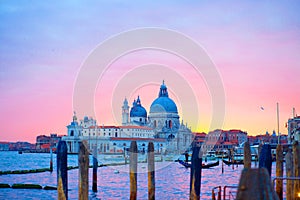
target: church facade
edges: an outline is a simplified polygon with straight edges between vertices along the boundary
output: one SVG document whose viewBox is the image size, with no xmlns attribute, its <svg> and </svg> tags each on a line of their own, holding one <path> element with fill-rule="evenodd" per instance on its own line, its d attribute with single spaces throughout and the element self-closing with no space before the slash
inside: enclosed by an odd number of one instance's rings
<svg viewBox="0 0 300 200">
<path fill-rule="evenodd" d="M 175 152 L 179 153 L 184 152 L 191 144 L 193 137 L 191 130 L 181 122 L 175 102 L 169 97 L 167 87 L 164 82 L 160 87 L 158 98 L 155 99 L 150 106 L 149 115 L 146 110 L 142 105 L 141 100 L 139 96 L 133 101 L 131 109 L 126 98 L 123 103 L 122 110 L 122 126 L 98 126 L 96 121 L 92 118 L 86 117 L 78 122 L 75 113 L 72 122 L 67 127 L 68 131 L 68 135 L 62 138 L 67 142 L 69 153 L 78 153 L 78 143 L 82 140 L 87 140 L 91 150 L 96 144 L 98 153 L 121 153 L 128 149 L 131 141 L 136 141 L 140 152 L 145 152 L 149 141 L 153 141 L 156 154 L 157 153 Z"/>
</svg>

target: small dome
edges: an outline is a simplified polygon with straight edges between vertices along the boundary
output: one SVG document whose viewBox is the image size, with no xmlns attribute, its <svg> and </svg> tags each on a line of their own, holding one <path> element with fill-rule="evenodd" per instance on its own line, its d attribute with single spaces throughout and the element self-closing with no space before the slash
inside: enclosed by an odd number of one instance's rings
<svg viewBox="0 0 300 200">
<path fill-rule="evenodd" d="M 133 106 L 130 111 L 130 117 L 145 117 L 146 119 L 147 115 L 147 112 L 145 108 L 141 105 L 141 102 L 139 96 L 138 96 L 137 100 L 134 100 L 133 105 Z"/>
<path fill-rule="evenodd" d="M 137 107 L 132 107 L 130 111 L 130 117 L 145 117 L 145 118 L 147 117 L 147 113 L 144 107 L 140 106 L 135 106 Z"/>
</svg>

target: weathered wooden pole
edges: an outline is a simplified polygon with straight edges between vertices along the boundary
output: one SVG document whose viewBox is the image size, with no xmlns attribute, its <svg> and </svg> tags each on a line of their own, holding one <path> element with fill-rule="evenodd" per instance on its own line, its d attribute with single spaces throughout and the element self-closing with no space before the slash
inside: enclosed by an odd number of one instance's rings
<svg viewBox="0 0 300 200">
<path fill-rule="evenodd" d="M 89 154 L 88 145 L 86 140 L 83 140 L 83 141 L 79 143 L 79 151 L 78 160 L 79 172 L 78 176 L 79 180 L 79 192 L 78 190 L 79 198 L 81 200 L 88 200 L 88 193 L 89 187 L 88 188 L 89 163 Z"/>
<path fill-rule="evenodd" d="M 293 165 L 294 173 L 294 177 L 299 178 L 300 176 L 300 147 L 298 141 L 295 141 L 293 144 Z M 299 199 L 300 189 L 300 180 L 294 180 L 294 187 L 293 192 L 294 190 L 294 195 L 295 199 L 297 196 Z"/>
<path fill-rule="evenodd" d="M 192 152 L 193 150 L 192 155 L 191 171 L 190 180 L 190 200 L 198 200 L 200 199 L 201 181 L 202 163 L 202 155 L 200 159 L 199 156 L 200 147 L 198 147 L 194 146 Z"/>
<path fill-rule="evenodd" d="M 255 167 L 257 167 L 258 155 L 257 153 L 255 156 Z"/>
<path fill-rule="evenodd" d="M 271 149 L 269 144 L 264 144 L 262 147 L 262 148 L 259 158 L 259 168 L 263 168 L 263 167 L 267 169 L 269 173 L 270 177 L 271 175 L 272 160 Z"/>
<path fill-rule="evenodd" d="M 277 200 L 278 198 L 277 194 L 275 192 L 268 172 L 266 168 L 260 168 L 256 169 L 243 169 L 239 183 L 238 190 L 236 198 L 236 200 L 251 200 L 262 199 Z"/>
<path fill-rule="evenodd" d="M 235 163 L 234 155 L 234 151 L 235 150 L 231 149 L 231 153 L 232 157 L 231 162 L 232 160 L 232 169 L 234 169 L 234 161 Z"/>
<path fill-rule="evenodd" d="M 261 152 L 263 144 L 261 142 L 258 147 L 258 161 L 259 163 L 259 159 Z"/>
<path fill-rule="evenodd" d="M 59 141 L 57 148 L 57 189 L 58 199 L 60 200 L 64 200 L 68 199 L 68 182 L 67 163 L 67 145 L 65 141 Z"/>
<path fill-rule="evenodd" d="M 136 141 L 132 141 L 130 147 L 130 167 L 129 165 L 130 173 L 130 200 L 136 200 L 137 198 L 137 151 L 137 145 Z"/>
<path fill-rule="evenodd" d="M 150 200 L 154 200 L 155 198 L 155 170 L 154 153 L 154 146 L 153 142 L 149 142 L 148 147 L 148 156 L 147 154 L 148 160 L 147 158 L 148 162 L 148 199 Z"/>
<path fill-rule="evenodd" d="M 52 147 L 50 147 L 50 172 L 53 172 L 53 156 Z"/>
<path fill-rule="evenodd" d="M 224 157 L 224 152 L 222 152 L 222 165 L 221 163 L 222 167 L 222 175 L 224 172 L 224 161 L 223 163 Z"/>
<path fill-rule="evenodd" d="M 251 167 L 251 154 L 250 145 L 248 141 L 244 144 L 244 168 L 246 168 L 250 169 Z"/>
<path fill-rule="evenodd" d="M 286 175 L 289 179 L 289 177 L 293 177 L 294 176 L 293 171 L 293 156 L 291 150 L 292 149 L 289 149 L 285 157 L 286 169 Z M 291 200 L 295 199 L 293 197 L 294 192 L 293 194 L 293 180 L 287 180 L 286 187 L 286 198 L 287 200 Z"/>
<path fill-rule="evenodd" d="M 97 148 L 96 144 L 93 148 L 93 179 L 92 190 L 93 192 L 97 192 L 97 170 L 98 166 L 97 153 Z"/>
<path fill-rule="evenodd" d="M 282 145 L 278 144 L 276 150 L 276 177 L 283 177 L 283 150 Z M 283 180 L 279 179 L 276 179 L 276 192 L 280 200 L 284 199 L 283 198 Z"/>
<path fill-rule="evenodd" d="M 214 189 L 212 191 L 212 200 L 216 200 Z"/>
</svg>

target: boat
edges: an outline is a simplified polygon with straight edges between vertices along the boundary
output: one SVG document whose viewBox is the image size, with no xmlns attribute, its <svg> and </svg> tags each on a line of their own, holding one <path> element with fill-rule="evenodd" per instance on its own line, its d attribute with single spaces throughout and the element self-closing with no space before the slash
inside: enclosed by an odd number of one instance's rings
<svg viewBox="0 0 300 200">
<path fill-rule="evenodd" d="M 244 164 L 243 160 L 232 160 L 234 161 L 223 160 L 223 161 L 226 165 L 230 165 L 235 164 L 236 165 L 240 165 Z"/>
<path fill-rule="evenodd" d="M 219 161 L 216 162 L 204 164 L 203 162 L 202 166 L 202 169 L 206 169 L 217 166 L 219 165 Z M 191 167 L 191 163 L 186 162 L 181 160 L 177 161 L 182 165 L 187 168 L 190 168 Z"/>
<path fill-rule="evenodd" d="M 217 160 L 218 159 L 216 155 L 216 152 L 214 151 L 208 151 L 203 157 L 205 161 L 209 160 L 207 161 Z"/>
</svg>

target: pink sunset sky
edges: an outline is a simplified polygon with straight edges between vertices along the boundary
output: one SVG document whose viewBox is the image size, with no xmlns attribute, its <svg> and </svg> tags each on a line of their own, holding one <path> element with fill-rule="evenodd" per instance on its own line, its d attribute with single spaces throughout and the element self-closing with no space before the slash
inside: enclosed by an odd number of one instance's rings
<svg viewBox="0 0 300 200">
<path fill-rule="evenodd" d="M 73 111 L 73 92 L 78 75 L 84 62 L 93 50 L 109 38 L 119 33 L 133 29 L 147 27 L 155 27 L 177 31 L 193 39 L 202 47 L 215 65 L 223 84 L 225 95 L 225 115 L 222 129 L 241 129 L 250 135 L 263 134 L 267 131 L 277 130 L 276 103 L 280 105 L 280 132 L 287 133 L 285 124 L 292 115 L 293 106 L 300 114 L 300 3 L 296 1 L 219 1 L 213 4 L 209 1 L 161 2 L 144 1 L 140 3 L 129 3 L 118 1 L 32 1 L 2 1 L 0 7 L 0 86 L 1 90 L 0 107 L 1 114 L 0 141 L 25 141 L 34 142 L 37 135 L 54 133 L 66 134 L 66 127 L 72 119 Z M 177 104 L 180 116 L 195 131 L 209 132 L 213 107 L 210 94 L 204 77 L 194 72 L 190 64 L 179 57 L 163 51 L 145 49 L 125 55 L 111 63 L 99 81 L 94 94 L 95 106 L 95 113 L 78 112 L 78 118 L 82 119 L 84 115 L 94 115 L 99 125 L 119 125 L 121 121 L 121 106 L 126 95 L 130 104 L 139 94 L 143 105 L 148 112 L 152 101 L 157 97 L 162 79 L 166 83 L 171 97 Z"/>
</svg>

